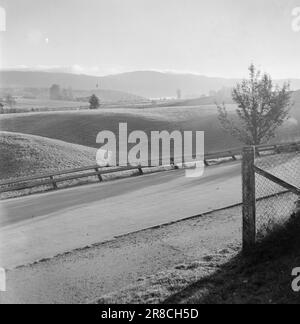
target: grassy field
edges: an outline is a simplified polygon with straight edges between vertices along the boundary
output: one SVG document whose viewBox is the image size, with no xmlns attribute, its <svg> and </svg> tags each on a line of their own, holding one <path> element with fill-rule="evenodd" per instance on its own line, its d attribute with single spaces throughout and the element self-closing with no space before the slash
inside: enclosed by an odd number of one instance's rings
<svg viewBox="0 0 300 324">
<path fill-rule="evenodd" d="M 143 130 L 148 133 L 155 130 L 182 130 L 205 131 L 205 144 L 206 152 L 210 152 L 222 150 L 240 146 L 241 144 L 221 129 L 217 116 L 215 105 L 208 105 L 210 106 L 188 107 L 153 108 L 141 109 L 102 109 L 95 111 L 78 111 L 34 113 L 11 115 L 0 115 L 0 130 L 12 132 L 17 132 L 41 136 L 90 147 L 97 148 L 96 137 L 99 132 L 103 130 L 110 130 L 118 134 L 118 124 L 121 122 L 128 122 L 129 131 L 138 130 Z M 274 141 L 292 141 L 300 139 L 300 131 L 298 125 L 298 120 L 300 120 L 300 108 L 298 113 L 293 113 L 294 118 L 281 129 L 278 136 Z M 231 105 L 229 109 L 233 110 L 235 106 Z"/>
<path fill-rule="evenodd" d="M 55 110 L 79 109 L 82 107 L 88 107 L 88 103 L 81 102 L 75 101 L 63 101 L 59 100 L 41 99 L 18 99 L 17 101 L 16 99 L 16 104 L 13 108 L 13 111 L 20 112 L 40 111 Z M 6 107 L 6 109 L 10 109 L 8 108 Z"/>
<path fill-rule="evenodd" d="M 95 151 L 94 149 L 41 137 L 16 133 L 0 132 L 0 180 L 3 180 L 12 178 L 29 176 L 38 173 L 84 166 L 95 164 Z"/>
</svg>

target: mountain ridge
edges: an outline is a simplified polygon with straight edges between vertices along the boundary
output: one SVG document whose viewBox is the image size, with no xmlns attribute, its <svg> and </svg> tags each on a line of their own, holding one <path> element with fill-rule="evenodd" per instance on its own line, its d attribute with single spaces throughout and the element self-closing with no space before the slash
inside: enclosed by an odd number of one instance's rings
<svg viewBox="0 0 300 324">
<path fill-rule="evenodd" d="M 195 98 L 200 96 L 209 94 L 210 91 L 218 91 L 223 88 L 231 88 L 241 79 L 236 79 L 212 77 L 194 74 L 183 74 L 152 71 L 135 71 L 109 75 L 100 77 L 82 74 L 78 74 L 36 71 L 1 70 L 0 73 L 0 82 L 1 88 L 49 88 L 52 84 L 56 83 L 66 88 L 71 87 L 75 90 L 91 90 L 98 87 L 103 90 L 109 90 L 120 91 L 146 98 L 153 98 L 176 97 L 178 89 L 181 92 L 184 98 Z M 291 85 L 294 90 L 300 89 L 300 79 L 290 79 Z M 288 81 L 286 78 L 281 80 L 275 80 L 275 83 L 282 84 Z"/>
</svg>

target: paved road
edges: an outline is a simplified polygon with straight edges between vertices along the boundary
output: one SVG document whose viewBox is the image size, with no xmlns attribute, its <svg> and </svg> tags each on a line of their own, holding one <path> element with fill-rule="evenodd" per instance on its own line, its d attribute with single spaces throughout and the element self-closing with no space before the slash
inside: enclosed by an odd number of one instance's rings
<svg viewBox="0 0 300 324">
<path fill-rule="evenodd" d="M 188 217 L 241 202 L 240 167 L 240 162 L 234 162 L 218 166 L 214 166 L 206 169 L 205 175 L 201 178 L 185 178 L 183 170 L 164 172 L 141 177 L 123 179 L 106 183 L 80 187 L 5 201 L 1 201 L 0 230 L 0 266 L 10 268 L 33 262 L 40 259 L 52 257 L 55 255 L 93 244 L 110 240 L 117 236 Z"/>
</svg>

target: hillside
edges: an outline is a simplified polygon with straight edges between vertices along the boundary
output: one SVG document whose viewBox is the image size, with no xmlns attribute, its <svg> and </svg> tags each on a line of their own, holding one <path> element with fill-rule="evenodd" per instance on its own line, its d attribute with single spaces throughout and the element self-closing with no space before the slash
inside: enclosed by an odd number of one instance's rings
<svg viewBox="0 0 300 324">
<path fill-rule="evenodd" d="M 95 88 L 96 84 L 99 84 L 102 90 L 107 90 L 120 91 L 148 98 L 176 97 L 176 91 L 180 89 L 184 97 L 187 96 L 199 97 L 204 94 L 207 94 L 211 90 L 217 91 L 224 87 L 232 87 L 237 83 L 238 79 L 215 78 L 192 74 L 185 74 L 165 73 L 149 71 L 140 71 L 100 77 L 62 73 L 15 71 L 0 71 L 1 88 L 49 88 L 52 84 L 57 83 L 66 88 L 71 87 L 75 90 L 90 90 Z M 292 87 L 295 89 L 300 89 L 300 80 L 291 80 Z M 280 80 L 277 82 L 281 83 L 285 80 Z"/>
<path fill-rule="evenodd" d="M 0 132 L 0 180 L 28 176 L 31 174 L 38 174 L 42 172 L 47 172 L 53 170 L 59 170 L 84 166 L 95 164 L 95 150 L 90 148 L 42 137 L 17 133 L 4 132 Z"/>
<path fill-rule="evenodd" d="M 179 129 L 186 130 L 199 130 L 206 131 L 206 149 L 209 151 L 221 150 L 225 148 L 234 147 L 239 144 L 228 135 L 224 135 L 220 127 L 217 119 L 215 106 L 204 106 L 200 108 L 190 108 L 186 107 L 172 108 L 159 108 L 138 110 L 134 109 L 120 109 L 116 110 L 102 109 L 95 111 L 50 112 L 40 113 L 32 113 L 13 115 L 0 115 L 0 129 L 4 131 L 18 132 L 46 137 L 91 147 L 97 148 L 96 139 L 98 133 L 103 130 L 110 130 L 118 135 L 118 126 L 120 122 L 128 122 L 128 131 L 142 130 L 149 134 L 152 131 L 156 131 L 166 130 L 170 131 Z"/>
<path fill-rule="evenodd" d="M 109 130 L 118 135 L 118 124 L 124 122 L 128 122 L 128 131 L 143 130 L 148 134 L 152 131 L 156 130 L 160 131 L 164 130 L 171 131 L 181 129 L 179 130 L 205 131 L 205 146 L 206 152 L 220 151 L 234 147 L 241 146 L 241 144 L 223 131 L 218 120 L 216 106 L 214 105 L 206 105 L 208 106 L 190 107 L 172 107 L 145 109 L 140 110 L 134 109 L 121 109 L 116 110 L 104 109 L 93 111 L 49 112 L 6 115 L 0 115 L 0 128 L 2 131 L 17 132 L 41 136 L 90 147 L 98 148 L 96 141 L 97 134 L 103 130 Z M 300 139 L 300 132 L 298 124 L 300 120 L 300 101 L 292 112 L 293 119 L 285 124 L 280 130 L 278 137 L 273 141 L 292 141 Z M 235 105 L 227 105 L 229 110 L 235 110 Z"/>
</svg>

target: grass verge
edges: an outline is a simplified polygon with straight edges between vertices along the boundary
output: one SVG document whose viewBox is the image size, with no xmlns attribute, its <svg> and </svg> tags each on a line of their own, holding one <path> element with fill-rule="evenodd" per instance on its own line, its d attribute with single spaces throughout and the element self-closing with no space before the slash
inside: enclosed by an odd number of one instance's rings
<svg viewBox="0 0 300 324">
<path fill-rule="evenodd" d="M 291 285 L 293 280 L 292 273 L 293 268 L 300 267 L 300 217 L 292 219 L 283 226 L 273 231 L 269 236 L 259 243 L 253 251 L 246 255 L 240 252 L 240 246 L 231 246 L 214 254 L 206 256 L 200 260 L 189 264 L 181 264 L 169 270 L 143 278 L 140 278 L 136 284 L 119 291 L 103 296 L 92 302 L 97 304 L 120 303 L 127 304 L 131 303 L 168 304 L 294 304 L 300 304 L 300 294 L 293 292 Z"/>
<path fill-rule="evenodd" d="M 300 304 L 300 295 L 294 292 L 291 287 L 293 279 L 292 274 L 293 269 L 300 266 L 300 217 L 290 219 L 286 225 L 276 229 L 264 240 L 260 242 L 254 250 L 248 255 L 239 254 L 223 266 L 215 273 L 198 281 L 187 287 L 179 293 L 171 296 L 164 302 L 169 303 L 213 304 Z"/>
</svg>

